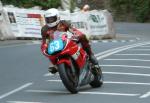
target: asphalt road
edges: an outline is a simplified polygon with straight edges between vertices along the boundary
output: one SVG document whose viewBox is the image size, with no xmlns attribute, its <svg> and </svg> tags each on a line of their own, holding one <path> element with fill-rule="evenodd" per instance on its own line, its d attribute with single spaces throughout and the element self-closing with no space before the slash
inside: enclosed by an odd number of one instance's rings
<svg viewBox="0 0 150 103">
<path fill-rule="evenodd" d="M 80 93 L 71 95 L 64 87 L 62 83 L 59 78 L 58 74 L 52 75 L 48 73 L 47 69 L 49 62 L 40 52 L 40 44 L 37 42 L 23 43 L 21 44 L 3 45 L 0 46 L 0 103 L 67 103 L 71 102 L 74 103 L 150 103 L 150 43 L 148 39 L 147 35 L 144 35 L 146 39 L 126 41 L 118 41 L 92 42 L 91 44 L 95 54 L 99 61 L 101 65 L 104 76 L 104 83 L 102 87 L 98 88 L 94 88 L 94 89 L 87 85 L 87 86 L 80 88 Z"/>
</svg>

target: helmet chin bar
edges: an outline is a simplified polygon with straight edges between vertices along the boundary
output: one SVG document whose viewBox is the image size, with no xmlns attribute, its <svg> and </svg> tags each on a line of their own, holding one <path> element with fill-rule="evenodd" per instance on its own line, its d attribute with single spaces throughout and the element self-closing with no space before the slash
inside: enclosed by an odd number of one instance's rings
<svg viewBox="0 0 150 103">
<path fill-rule="evenodd" d="M 57 21 L 58 20 L 57 16 L 54 16 L 50 17 L 45 17 L 46 24 L 47 23 L 52 23 Z"/>
<path fill-rule="evenodd" d="M 47 23 L 47 26 L 50 27 L 54 27 L 61 21 L 59 20 L 55 21 L 57 22 L 51 23 Z"/>
</svg>

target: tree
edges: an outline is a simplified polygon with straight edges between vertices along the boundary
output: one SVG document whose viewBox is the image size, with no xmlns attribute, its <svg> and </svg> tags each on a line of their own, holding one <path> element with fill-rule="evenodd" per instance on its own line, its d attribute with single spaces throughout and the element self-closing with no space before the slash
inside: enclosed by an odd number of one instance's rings
<svg viewBox="0 0 150 103">
<path fill-rule="evenodd" d="M 75 0 L 70 0 L 70 12 L 73 12 L 76 6 Z"/>
<path fill-rule="evenodd" d="M 61 0 L 32 0 L 34 5 L 37 5 L 42 7 L 42 9 L 56 8 L 59 8 L 57 7 L 61 6 Z"/>
<path fill-rule="evenodd" d="M 124 19 L 129 17 L 129 14 L 133 14 L 131 16 L 135 17 L 135 19 L 139 22 L 145 22 L 149 19 L 150 19 L 149 17 L 150 13 L 150 0 L 109 0 L 110 2 L 110 4 L 112 8 L 115 12 L 114 13 L 116 17 L 120 17 L 122 14 L 123 18 Z"/>
<path fill-rule="evenodd" d="M 61 1 L 59 0 L 1 0 L 4 5 L 13 5 L 18 7 L 22 7 L 29 8 L 35 6 L 40 6 L 43 8 L 41 9 L 55 8 L 59 8 L 57 7 L 61 6 Z"/>
<path fill-rule="evenodd" d="M 149 17 L 150 13 L 150 0 L 132 0 L 132 4 L 131 7 L 132 5 L 132 10 L 135 16 L 137 21 L 141 22 L 145 22 L 149 19 L 150 19 Z"/>
</svg>

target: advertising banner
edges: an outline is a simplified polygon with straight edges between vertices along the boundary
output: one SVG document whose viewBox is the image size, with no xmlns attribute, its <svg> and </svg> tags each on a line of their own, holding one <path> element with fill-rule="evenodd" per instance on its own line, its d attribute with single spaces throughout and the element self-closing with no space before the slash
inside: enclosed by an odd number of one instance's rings
<svg viewBox="0 0 150 103">
<path fill-rule="evenodd" d="M 94 35 L 98 36 L 105 35 L 115 35 L 115 33 L 112 16 L 111 15 L 107 10 L 100 10 L 102 11 L 92 10 L 94 11 L 84 12 L 80 12 L 71 13 L 68 11 L 59 11 L 61 20 L 66 20 L 70 22 L 72 26 L 78 29 L 89 37 Z M 7 22 L 7 26 L 11 28 L 11 31 L 15 37 L 30 37 L 41 38 L 41 29 L 44 24 L 45 24 L 44 13 L 46 11 L 38 10 L 22 9 L 16 8 L 12 8 L 4 7 L 4 9 L 3 9 L 6 16 Z"/>
<path fill-rule="evenodd" d="M 113 34 L 114 36 L 115 32 L 113 22 L 113 20 L 109 12 L 105 10 L 100 11 L 94 10 L 93 11 L 85 12 L 86 13 L 80 12 L 72 13 L 71 15 L 71 19 L 72 25 L 80 30 L 86 34 L 88 34 L 88 36 L 95 35 L 102 35 Z"/>
<path fill-rule="evenodd" d="M 78 29 L 89 37 L 90 33 L 89 35 L 89 29 L 88 24 L 87 20 L 88 22 L 88 14 L 86 13 L 78 12 L 74 12 L 76 13 L 71 13 L 71 22 L 72 26 Z"/>
<path fill-rule="evenodd" d="M 88 19 L 88 21 L 86 22 L 88 22 L 90 34 L 95 35 L 104 35 L 108 33 L 108 31 L 107 22 L 105 21 L 107 21 L 106 18 L 102 12 L 98 11 L 94 10 L 96 11 L 93 11 L 89 12 Z"/>
<path fill-rule="evenodd" d="M 6 8 L 5 9 L 7 13 L 8 17 L 12 32 L 14 33 L 16 37 L 35 37 L 40 38 L 41 36 L 41 28 L 45 23 L 44 16 L 44 12 L 36 10 L 31 10 L 21 9 L 17 10 L 19 9 Z"/>
</svg>

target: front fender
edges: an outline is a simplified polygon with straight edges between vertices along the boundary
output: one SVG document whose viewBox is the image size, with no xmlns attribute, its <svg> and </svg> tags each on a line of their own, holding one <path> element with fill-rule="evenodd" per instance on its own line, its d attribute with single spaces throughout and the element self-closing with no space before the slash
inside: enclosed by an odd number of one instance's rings
<svg viewBox="0 0 150 103">
<path fill-rule="evenodd" d="M 64 63 L 68 65 L 69 66 L 71 66 L 71 62 L 69 58 L 61 58 L 61 59 L 57 61 L 57 65 Z"/>
</svg>

